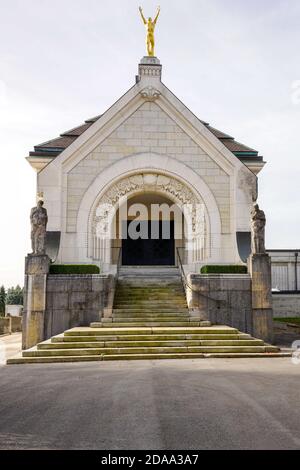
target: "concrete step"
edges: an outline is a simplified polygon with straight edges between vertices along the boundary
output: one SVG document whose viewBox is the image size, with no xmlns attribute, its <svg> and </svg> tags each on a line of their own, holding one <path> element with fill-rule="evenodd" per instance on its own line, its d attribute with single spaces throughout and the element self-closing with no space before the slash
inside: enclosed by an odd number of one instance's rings
<svg viewBox="0 0 300 470">
<path fill-rule="evenodd" d="M 124 276 L 120 275 L 117 282 L 121 282 L 123 286 L 135 286 L 148 288 L 149 287 L 157 285 L 164 286 L 172 286 L 176 285 L 179 286 L 181 281 L 181 277 L 163 277 L 155 276 L 157 277 L 152 276 L 144 277 L 142 278 L 136 275 L 128 276 Z"/>
<path fill-rule="evenodd" d="M 117 286 L 120 291 L 123 292 L 128 290 L 132 290 L 133 292 L 146 291 L 152 289 L 156 291 L 176 291 L 180 292 L 183 291 L 183 286 L 180 279 L 176 280 L 172 279 L 166 284 L 163 279 L 162 282 L 154 283 L 150 282 L 147 278 L 147 283 L 143 284 L 141 283 L 136 283 L 131 280 L 129 281 L 122 281 L 118 280 Z M 139 282 L 142 280 L 139 278 Z"/>
<path fill-rule="evenodd" d="M 181 305 L 188 305 L 184 296 L 173 297 L 167 296 L 159 298 L 155 296 L 150 297 L 146 298 L 144 297 L 140 297 L 124 296 L 124 298 L 115 297 L 114 301 L 114 305 L 122 305 L 126 304 L 132 307 L 136 305 L 168 305 L 172 306 Z"/>
<path fill-rule="evenodd" d="M 129 291 L 136 293 L 142 292 L 145 293 L 149 292 L 150 290 L 156 292 L 180 292 L 178 293 L 184 292 L 183 286 L 181 282 L 166 285 L 160 284 L 150 284 L 148 281 L 147 285 L 143 285 L 143 286 L 135 284 L 127 283 L 118 281 L 117 286 L 118 292 L 122 293 L 126 293 Z"/>
<path fill-rule="evenodd" d="M 79 342 L 86 343 L 90 343 L 114 341 L 124 341 L 128 342 L 133 341 L 133 342 L 140 341 L 173 341 L 192 340 L 196 341 L 198 340 L 207 341 L 220 340 L 224 341 L 241 340 L 252 340 L 249 334 L 222 334 L 218 335 L 214 334 L 206 334 L 202 335 L 196 334 L 162 334 L 158 335 L 154 334 L 144 335 L 129 335 L 125 334 L 121 335 L 108 335 L 101 335 L 97 336 L 91 335 L 87 336 L 63 335 L 59 335 L 51 338 L 51 343 L 60 343 L 64 342 L 79 343 Z"/>
<path fill-rule="evenodd" d="M 136 275 L 140 277 L 140 278 L 147 277 L 151 275 L 157 276 L 163 278 L 171 278 L 175 277 L 179 278 L 181 277 L 178 269 L 163 268 L 157 269 L 147 269 L 147 267 L 143 267 L 140 269 L 130 269 L 120 267 L 119 274 L 123 276 L 127 276 Z"/>
<path fill-rule="evenodd" d="M 113 316 L 116 317 L 132 317 L 130 318 L 137 317 L 149 317 L 147 316 L 156 317 L 171 317 L 173 316 L 185 318 L 190 316 L 188 309 L 178 311 L 170 309 L 164 310 L 165 309 L 158 310 L 142 309 L 144 310 L 138 309 L 113 309 Z"/>
<path fill-rule="evenodd" d="M 146 354 L 125 354 L 103 355 L 79 356 L 59 356 L 37 357 L 22 357 L 21 355 L 7 360 L 7 364 L 12 364 L 57 363 L 74 362 L 107 361 L 130 360 L 150 360 L 173 359 L 183 359 L 216 358 L 229 358 L 233 359 L 244 358 L 271 358 L 290 357 L 292 353 L 284 353 L 280 352 L 272 353 L 228 353 L 190 353 Z"/>
<path fill-rule="evenodd" d="M 127 323 L 131 321 L 136 322 L 142 322 L 147 321 L 145 322 L 153 321 L 158 322 L 163 321 L 163 322 L 167 321 L 171 322 L 176 321 L 185 322 L 194 321 L 192 322 L 198 321 L 202 321 L 199 315 L 190 316 L 187 312 L 186 314 L 180 313 L 180 314 L 168 312 L 168 313 L 161 312 L 159 313 L 144 312 L 135 313 L 129 312 L 127 313 L 113 313 L 111 317 L 107 318 L 103 318 L 101 321 L 102 323 L 113 322 L 127 322 Z"/>
<path fill-rule="evenodd" d="M 212 326 L 202 327 L 198 326 L 176 327 L 137 327 L 117 328 L 115 325 L 111 328 L 103 328 L 101 323 L 100 326 L 88 327 L 81 327 L 73 328 L 64 332 L 64 336 L 76 336 L 93 335 L 97 336 L 110 334 L 117 335 L 131 334 L 135 335 L 164 334 L 200 334 L 204 335 L 209 334 L 238 334 L 239 332 L 237 329 L 229 327 L 217 326 Z"/>
<path fill-rule="evenodd" d="M 99 355 L 103 352 L 104 348 L 85 348 L 71 349 L 65 348 L 61 349 L 58 347 L 55 349 L 40 349 L 36 347 L 23 351 L 23 357 L 39 357 L 58 356 L 62 357 L 63 356 L 90 356 Z"/>
<path fill-rule="evenodd" d="M 150 347 L 177 347 L 200 346 L 215 346 L 219 347 L 224 346 L 264 346 L 264 342 L 261 340 L 250 339 L 252 340 L 240 340 L 235 340 L 174 340 L 166 341 L 162 340 L 152 341 L 125 341 L 119 340 L 115 341 L 89 342 L 63 342 L 57 343 L 49 341 L 41 343 L 37 346 L 37 350 L 52 349 L 88 349 L 109 348 Z"/>
<path fill-rule="evenodd" d="M 196 321 L 197 322 L 191 321 L 145 321 L 135 321 L 135 319 L 131 319 L 130 321 L 126 322 L 113 322 L 114 327 L 122 327 L 126 328 L 133 327 L 186 327 L 190 326 L 195 327 L 200 327 L 202 322 Z M 112 327 L 112 323 L 103 323 L 95 322 L 90 324 L 92 328 L 98 328 L 102 327 L 103 329 Z"/>
<path fill-rule="evenodd" d="M 149 305 L 140 306 L 139 304 L 133 304 L 115 305 L 113 306 L 113 310 L 122 311 L 155 311 L 173 311 L 185 313 L 188 309 L 186 305 L 173 305 L 165 303 L 161 305 L 154 304 L 149 306 Z"/>
<path fill-rule="evenodd" d="M 166 294 L 182 295 L 184 292 L 182 285 L 176 286 L 157 287 L 151 286 L 144 287 L 124 286 L 119 286 L 118 284 L 117 289 L 117 294 L 121 296 L 124 295 L 130 294 L 135 295 L 147 295 L 148 293 L 159 294 Z"/>
<path fill-rule="evenodd" d="M 114 302 L 113 308 L 120 309 L 151 309 L 149 310 L 158 309 L 169 309 L 182 310 L 180 309 L 187 310 L 187 303 L 181 300 L 174 302 L 169 302 L 164 300 L 162 301 L 156 301 L 152 299 L 148 301 L 130 301 L 130 299 L 126 299 L 126 301 L 118 302 Z"/>
<path fill-rule="evenodd" d="M 128 328 L 108 327 L 94 328 L 82 327 L 74 328 L 52 338 L 9 360 L 7 364 L 66 362 L 114 360 L 163 359 L 171 359 L 225 357 L 229 358 L 248 357 L 285 357 L 291 354 L 281 353 L 277 347 L 265 344 L 261 341 L 230 327 L 222 326 L 198 327 L 134 327 L 132 325 Z"/>
<path fill-rule="evenodd" d="M 143 305 L 162 305 L 166 303 L 166 302 L 171 305 L 179 305 L 183 304 L 186 305 L 186 300 L 183 296 L 179 297 L 169 296 L 161 297 L 151 296 L 147 297 L 128 296 L 120 298 L 122 297 L 115 297 L 115 305 L 118 304 L 128 304 L 132 305 L 133 303 L 137 303 Z"/>
<path fill-rule="evenodd" d="M 163 323 L 177 322 L 181 323 L 185 322 L 190 323 L 200 322 L 201 321 L 199 317 L 195 317 L 191 318 L 187 315 L 185 317 L 184 315 L 164 316 L 161 314 L 156 316 L 150 314 L 142 316 L 134 316 L 136 317 L 125 316 L 113 315 L 112 318 L 104 318 L 101 323 L 133 323 L 137 322 L 142 323 L 150 323 L 148 322 Z"/>
<path fill-rule="evenodd" d="M 142 300 L 147 298 L 149 296 L 164 297 L 168 296 L 171 301 L 174 298 L 184 298 L 184 292 L 177 291 L 173 290 L 168 292 L 164 290 L 163 292 L 162 290 L 158 291 L 148 290 L 144 292 L 139 290 L 140 291 L 134 291 L 131 289 L 129 289 L 125 292 L 116 292 L 116 298 L 120 297 L 121 298 L 126 298 L 130 296 L 133 297 L 140 297 Z"/>
<path fill-rule="evenodd" d="M 117 292 L 116 291 L 115 297 L 116 299 L 125 300 L 128 298 L 134 298 L 138 299 L 142 301 L 145 300 L 149 300 L 148 297 L 154 297 L 158 300 L 164 300 L 167 296 L 169 299 L 169 301 L 173 301 L 173 299 L 180 300 L 185 300 L 185 296 L 184 293 L 172 291 L 173 292 L 152 292 L 154 291 L 148 292 L 150 291 L 144 292 L 139 291 L 137 292 L 133 292 L 128 290 L 128 292 L 121 293 Z"/>
<path fill-rule="evenodd" d="M 11 358 L 7 360 L 7 364 L 23 364 L 46 363 L 55 363 L 76 362 L 81 362 L 100 361 L 104 358 L 100 355 L 92 356 L 65 356 L 31 357 L 26 357 L 18 355 L 17 357 Z"/>
<path fill-rule="evenodd" d="M 182 301 L 174 302 L 169 302 L 165 300 L 158 302 L 152 299 L 148 301 L 141 302 L 137 301 L 131 301 L 130 299 L 126 299 L 126 301 L 120 302 L 114 302 L 113 307 L 115 309 L 134 309 L 132 310 L 141 309 L 147 309 L 151 310 L 156 309 L 154 310 L 164 309 L 169 310 L 167 309 L 180 310 L 187 310 L 187 303 Z"/>
<path fill-rule="evenodd" d="M 29 350 L 23 351 L 23 357 L 73 356 L 86 356 L 113 354 L 157 354 L 180 353 L 185 353 L 189 352 L 194 353 L 231 353 L 256 353 L 277 352 L 280 350 L 273 346 L 178 346 L 150 347 L 137 347 L 133 346 L 127 347 L 110 347 L 106 346 L 106 347 L 71 349 L 66 348 L 62 349 L 44 349 L 32 348 Z"/>
<path fill-rule="evenodd" d="M 101 358 L 105 361 L 116 360 L 147 360 L 170 359 L 181 359 L 214 358 L 230 358 L 234 359 L 243 358 L 263 358 L 290 357 L 290 353 L 250 353 L 230 353 L 225 353 L 192 353 L 158 354 L 134 354 L 112 355 L 105 355 Z"/>
<path fill-rule="evenodd" d="M 140 269 L 135 268 L 127 269 L 121 268 L 119 271 L 119 281 L 125 280 L 125 281 L 129 282 L 132 278 L 142 280 L 153 279 L 158 280 L 175 281 L 179 282 L 181 277 L 178 269 L 166 268 L 155 269 L 143 267 Z"/>
<path fill-rule="evenodd" d="M 186 299 L 178 299 L 178 301 L 174 302 L 163 300 L 152 300 L 154 299 L 146 300 L 137 300 L 132 303 L 127 297 L 125 300 L 119 301 L 115 301 L 114 306 L 116 308 L 148 308 L 152 309 L 156 307 L 161 308 L 187 308 L 187 304 L 185 300 Z"/>
</svg>

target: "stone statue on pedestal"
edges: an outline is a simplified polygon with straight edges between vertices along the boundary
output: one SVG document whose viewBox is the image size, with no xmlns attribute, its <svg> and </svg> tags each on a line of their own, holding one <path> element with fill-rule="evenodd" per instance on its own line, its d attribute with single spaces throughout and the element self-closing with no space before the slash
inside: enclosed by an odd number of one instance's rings
<svg viewBox="0 0 300 470">
<path fill-rule="evenodd" d="M 251 212 L 251 223 L 252 241 L 251 239 L 252 245 L 252 254 L 265 254 L 265 229 L 266 219 L 264 211 L 259 209 L 259 204 L 255 203 Z"/>
<path fill-rule="evenodd" d="M 32 255 L 45 255 L 46 228 L 48 220 L 47 211 L 43 206 L 43 201 L 39 200 L 36 207 L 32 208 L 30 216 L 31 226 L 31 237 L 32 251 Z"/>
</svg>

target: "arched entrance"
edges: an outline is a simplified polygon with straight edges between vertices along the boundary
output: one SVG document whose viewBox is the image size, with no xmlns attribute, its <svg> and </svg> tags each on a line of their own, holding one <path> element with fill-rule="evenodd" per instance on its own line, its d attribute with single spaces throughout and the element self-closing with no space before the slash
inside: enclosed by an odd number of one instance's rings
<svg viewBox="0 0 300 470">
<path fill-rule="evenodd" d="M 122 203 L 116 213 L 114 222 L 117 228 L 116 236 L 112 241 L 112 256 L 116 247 L 122 248 L 122 265 L 171 265 L 175 265 L 176 253 L 176 249 L 184 247 L 184 217 L 180 207 L 168 198 L 158 193 L 147 192 L 132 196 Z"/>
<path fill-rule="evenodd" d="M 88 256 L 104 266 L 117 264 L 119 258 L 120 248 L 122 248 L 122 265 L 176 265 L 176 249 L 180 250 L 182 261 L 187 264 L 199 262 L 209 256 L 210 245 L 209 228 L 209 220 L 205 206 L 200 196 L 180 180 L 170 175 L 144 171 L 121 178 L 105 190 L 98 199 L 91 214 L 88 244 Z"/>
</svg>

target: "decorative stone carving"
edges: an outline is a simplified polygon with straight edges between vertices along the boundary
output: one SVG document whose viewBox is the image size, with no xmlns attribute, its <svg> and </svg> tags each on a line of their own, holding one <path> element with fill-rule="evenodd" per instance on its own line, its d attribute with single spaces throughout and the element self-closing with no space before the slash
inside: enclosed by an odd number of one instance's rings
<svg viewBox="0 0 300 470">
<path fill-rule="evenodd" d="M 266 219 L 264 211 L 259 209 L 257 202 L 253 207 L 251 214 L 251 221 L 252 243 L 252 254 L 265 254 L 265 229 Z"/>
<path fill-rule="evenodd" d="M 139 75 L 140 77 L 144 76 L 149 77 L 155 77 L 160 78 L 161 76 L 161 72 L 162 68 L 161 65 L 150 65 L 140 64 L 139 67 Z"/>
<path fill-rule="evenodd" d="M 146 190 L 154 192 L 158 191 L 167 195 L 172 196 L 182 204 L 183 208 L 187 210 L 191 217 L 193 230 L 195 230 L 196 224 L 196 208 L 199 203 L 203 204 L 203 202 L 196 197 L 190 189 L 175 178 L 156 173 L 146 173 L 144 174 L 138 174 L 123 178 L 109 188 L 100 200 L 94 213 L 92 221 L 92 231 L 94 235 L 99 223 L 103 224 L 103 213 L 99 214 L 99 207 L 105 205 L 112 208 L 117 204 L 120 198 L 138 190 Z"/>
<path fill-rule="evenodd" d="M 32 255 L 45 255 L 46 228 L 48 220 L 47 211 L 43 206 L 43 201 L 39 200 L 36 207 L 32 208 L 30 216 L 31 226 L 31 237 L 32 251 Z"/>
<path fill-rule="evenodd" d="M 182 204 L 197 204 L 197 199 L 191 190 L 185 186 L 179 181 L 174 178 L 164 176 L 164 175 L 144 173 L 144 174 L 136 175 L 124 178 L 109 188 L 99 202 L 101 204 L 108 203 L 113 205 L 117 203 L 120 198 L 134 190 L 143 188 L 145 186 L 152 186 L 152 189 L 161 191 L 174 196 L 182 202 Z"/>
<path fill-rule="evenodd" d="M 159 97 L 161 93 L 155 88 L 151 86 L 149 86 L 145 88 L 140 92 L 142 97 L 149 101 L 154 101 Z"/>
</svg>

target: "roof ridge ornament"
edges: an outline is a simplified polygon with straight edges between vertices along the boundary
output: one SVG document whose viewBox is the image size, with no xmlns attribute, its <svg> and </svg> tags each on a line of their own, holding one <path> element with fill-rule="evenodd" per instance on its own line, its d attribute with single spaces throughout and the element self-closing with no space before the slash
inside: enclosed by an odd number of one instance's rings
<svg viewBox="0 0 300 470">
<path fill-rule="evenodd" d="M 159 98 L 159 97 L 161 94 L 159 90 L 152 86 L 148 86 L 144 88 L 143 88 L 140 93 L 142 97 L 148 101 L 154 101 Z"/>
<path fill-rule="evenodd" d="M 142 79 L 147 79 L 149 84 L 149 80 L 161 80 L 162 69 L 162 65 L 160 63 L 159 58 L 155 57 L 144 56 L 141 60 L 139 64 L 139 73 L 137 81 L 139 81 Z"/>
<path fill-rule="evenodd" d="M 147 52 L 149 57 L 153 57 L 155 56 L 154 51 L 155 43 L 154 32 L 156 25 L 160 12 L 160 6 L 158 6 L 157 13 L 153 21 L 151 17 L 148 17 L 148 20 L 145 19 L 141 6 L 138 8 L 143 22 L 146 27 L 147 33 L 146 40 L 146 44 Z"/>
</svg>

